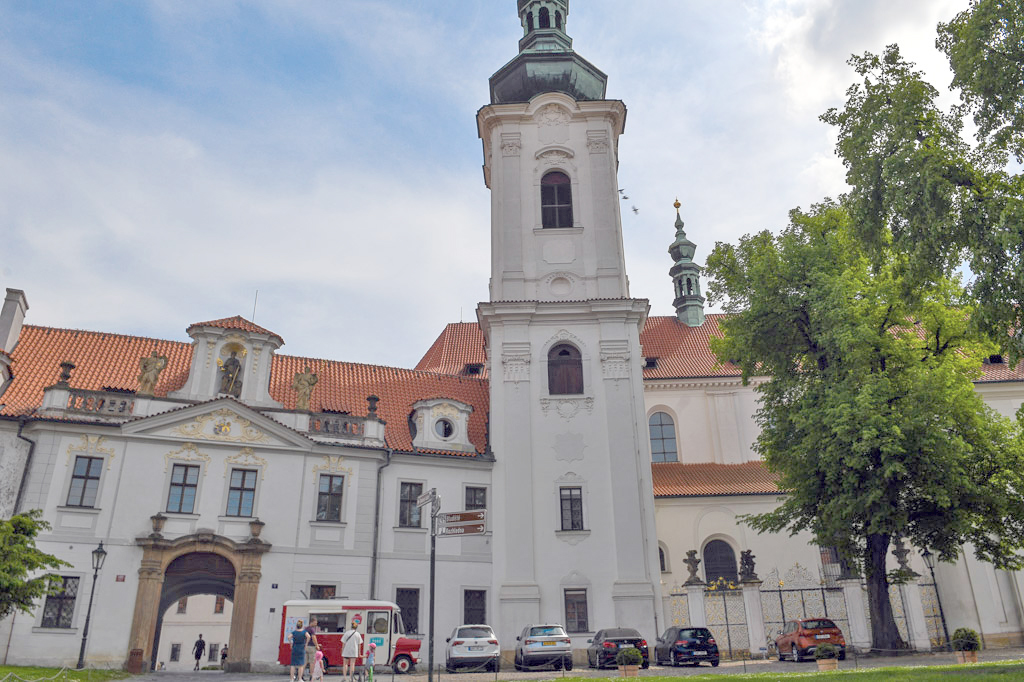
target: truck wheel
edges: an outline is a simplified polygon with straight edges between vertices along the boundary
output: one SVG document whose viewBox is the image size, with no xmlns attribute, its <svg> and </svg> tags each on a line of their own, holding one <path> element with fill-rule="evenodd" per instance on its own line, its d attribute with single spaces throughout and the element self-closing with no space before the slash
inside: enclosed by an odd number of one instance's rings
<svg viewBox="0 0 1024 682">
<path fill-rule="evenodd" d="M 392 666 L 395 673 L 400 674 L 405 674 L 411 671 L 413 667 L 413 661 L 407 656 L 401 655 L 396 657 Z"/>
</svg>

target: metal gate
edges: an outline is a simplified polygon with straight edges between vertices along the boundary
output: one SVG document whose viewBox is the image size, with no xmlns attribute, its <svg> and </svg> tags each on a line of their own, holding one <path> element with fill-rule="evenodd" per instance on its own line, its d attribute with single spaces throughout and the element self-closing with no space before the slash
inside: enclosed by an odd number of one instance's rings
<svg viewBox="0 0 1024 682">
<path fill-rule="evenodd" d="M 688 626 L 690 623 L 688 605 L 688 595 L 681 587 L 675 587 L 664 600 L 665 613 L 669 625 L 676 626 Z"/>
<path fill-rule="evenodd" d="M 922 604 L 930 641 L 933 648 L 944 647 L 946 643 L 944 633 L 941 614 L 939 608 L 936 587 L 935 583 L 920 583 Z"/>
<path fill-rule="evenodd" d="M 712 632 L 721 652 L 728 651 L 728 658 L 734 658 L 734 652 L 746 655 L 750 650 L 749 633 L 746 623 L 746 612 L 741 589 L 707 589 L 704 594 L 706 626 Z"/>
<path fill-rule="evenodd" d="M 844 591 L 838 587 L 827 587 L 823 579 L 815 579 L 807 569 L 796 563 L 781 579 L 775 568 L 763 580 L 760 592 L 765 630 L 768 642 L 773 643 L 787 621 L 801 618 L 826 617 L 833 621 L 841 630 L 846 641 L 851 641 L 848 614 Z"/>
</svg>

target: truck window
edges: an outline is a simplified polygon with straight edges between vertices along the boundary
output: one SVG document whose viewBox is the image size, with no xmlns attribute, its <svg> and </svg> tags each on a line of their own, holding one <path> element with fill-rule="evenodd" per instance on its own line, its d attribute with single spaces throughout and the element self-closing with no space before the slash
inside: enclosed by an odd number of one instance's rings
<svg viewBox="0 0 1024 682">
<path fill-rule="evenodd" d="M 318 621 L 318 628 L 320 632 L 331 633 L 343 632 L 345 628 L 347 614 L 341 613 L 317 613 L 310 616 L 315 616 Z"/>
<path fill-rule="evenodd" d="M 393 632 L 397 634 L 404 635 L 405 633 L 404 625 L 401 613 L 396 611 L 393 615 Z"/>
<path fill-rule="evenodd" d="M 387 634 L 389 631 L 389 613 L 385 611 L 369 611 L 367 614 L 367 622 L 366 629 L 367 633 L 378 634 Z"/>
</svg>

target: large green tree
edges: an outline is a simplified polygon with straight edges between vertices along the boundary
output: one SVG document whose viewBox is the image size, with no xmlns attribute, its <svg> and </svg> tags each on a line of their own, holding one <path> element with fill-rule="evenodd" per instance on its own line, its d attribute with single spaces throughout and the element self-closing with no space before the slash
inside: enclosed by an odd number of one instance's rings
<svg viewBox="0 0 1024 682">
<path fill-rule="evenodd" d="M 1019 425 L 988 408 L 973 389 L 984 357 L 995 349 L 970 323 L 972 304 L 956 278 L 907 279 L 909 255 L 884 238 L 866 246 L 848 209 L 829 201 L 808 212 L 792 211 L 790 225 L 777 237 L 765 232 L 742 238 L 737 245 L 718 244 L 707 261 L 709 299 L 730 313 L 720 323 L 724 336 L 713 343 L 719 358 L 738 364 L 745 374 L 769 377 L 757 387 L 761 400 L 757 418 L 761 432 L 754 446 L 789 494 L 775 511 L 747 518 L 758 531 L 810 531 L 820 545 L 834 545 L 864 571 L 868 587 L 874 648 L 893 649 L 902 646 L 890 606 L 886 560 L 891 544 L 900 537 L 952 561 L 968 541 L 979 558 L 1009 569 L 1022 566 L 1016 551 L 1024 545 L 1024 444 Z"/>
<path fill-rule="evenodd" d="M 49 523 L 40 519 L 41 513 L 38 509 L 29 512 L 16 515 L 6 520 L 0 520 L 0 619 L 4 618 L 16 609 L 30 614 L 38 599 L 59 589 L 60 584 L 54 575 L 44 572 L 48 569 L 55 569 L 71 565 L 36 548 L 35 540 L 40 532 L 49 528 Z"/>
<path fill-rule="evenodd" d="M 892 44 L 880 55 L 868 53 L 850 59 L 861 80 L 850 87 L 845 107 L 826 112 L 822 119 L 838 128 L 837 152 L 847 167 L 848 202 L 856 235 L 872 248 L 871 257 L 876 260 L 890 242 L 908 255 L 902 269 L 912 283 L 934 279 L 965 265 L 970 272 L 969 291 L 978 302 L 972 322 L 988 332 L 1013 361 L 1024 355 L 1024 177 L 1011 159 L 1022 160 L 1024 149 L 1024 0 L 972 0 L 970 7 L 947 24 L 940 24 L 937 45 L 948 56 L 954 77 L 951 87 L 960 93 L 961 104 L 943 109 L 938 92 Z M 973 140 L 964 131 L 971 114 L 977 130 Z"/>
</svg>

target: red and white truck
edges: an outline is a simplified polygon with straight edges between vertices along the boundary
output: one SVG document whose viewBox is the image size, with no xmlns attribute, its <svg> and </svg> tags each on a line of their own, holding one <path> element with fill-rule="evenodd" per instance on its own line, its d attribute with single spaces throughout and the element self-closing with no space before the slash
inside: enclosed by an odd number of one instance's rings
<svg viewBox="0 0 1024 682">
<path fill-rule="evenodd" d="M 290 633 L 295 630 L 297 621 L 302 620 L 304 628 L 308 626 L 311 618 L 317 619 L 317 640 L 324 655 L 325 672 L 329 665 L 341 666 L 342 661 L 342 636 L 354 623 L 363 640 L 357 665 L 362 665 L 367 644 L 376 643 L 375 664 L 391 665 L 396 673 L 410 672 L 419 661 L 420 640 L 406 637 L 400 609 L 394 602 L 374 600 L 323 599 L 319 600 L 290 600 L 283 604 L 278 662 L 282 665 L 289 666 L 291 658 Z"/>
</svg>

